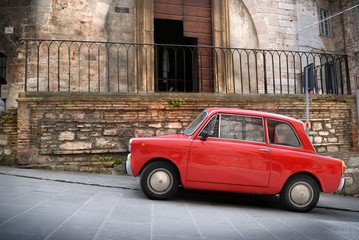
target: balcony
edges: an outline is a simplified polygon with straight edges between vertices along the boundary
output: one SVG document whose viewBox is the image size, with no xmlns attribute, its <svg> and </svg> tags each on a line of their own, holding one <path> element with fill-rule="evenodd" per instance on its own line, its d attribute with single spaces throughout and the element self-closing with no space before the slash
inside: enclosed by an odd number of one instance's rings
<svg viewBox="0 0 359 240">
<path fill-rule="evenodd" d="M 145 92 L 149 93 L 162 92 L 224 93 L 239 94 L 303 94 L 306 88 L 313 94 L 351 95 L 351 90 L 347 55 L 310 52 L 274 50 L 232 48 L 224 48 L 209 46 L 172 45 L 85 41 L 31 39 L 23 39 L 25 50 L 25 92 L 56 92 L 60 91 L 73 92 L 100 92 L 123 93 Z M 305 75 L 308 79 L 308 87 L 304 87 L 304 82 Z"/>
</svg>

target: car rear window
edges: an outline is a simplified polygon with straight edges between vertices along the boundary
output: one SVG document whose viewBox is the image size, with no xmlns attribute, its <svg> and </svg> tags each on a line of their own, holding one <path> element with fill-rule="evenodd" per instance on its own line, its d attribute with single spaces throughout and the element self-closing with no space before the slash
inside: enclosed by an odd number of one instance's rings
<svg viewBox="0 0 359 240">
<path fill-rule="evenodd" d="M 295 132 L 292 127 L 288 123 L 280 121 L 268 119 L 267 122 L 268 126 L 268 130 L 269 142 L 271 144 L 281 145 L 295 147 L 301 147 L 301 144 Z"/>
</svg>

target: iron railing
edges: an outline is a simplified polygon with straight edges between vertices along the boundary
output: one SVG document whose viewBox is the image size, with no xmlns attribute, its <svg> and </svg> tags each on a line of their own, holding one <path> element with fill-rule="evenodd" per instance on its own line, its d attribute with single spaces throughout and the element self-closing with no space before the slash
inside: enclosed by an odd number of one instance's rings
<svg viewBox="0 0 359 240">
<path fill-rule="evenodd" d="M 304 69 L 310 69 L 312 78 L 308 87 L 311 92 L 318 94 L 351 94 L 351 90 L 347 55 L 296 51 L 211 47 L 213 46 L 197 46 L 125 43 L 88 41 L 30 39 L 23 39 L 25 47 L 25 91 L 116 92 L 155 92 L 166 91 L 189 92 L 211 92 L 249 94 L 302 94 L 304 90 Z"/>
</svg>

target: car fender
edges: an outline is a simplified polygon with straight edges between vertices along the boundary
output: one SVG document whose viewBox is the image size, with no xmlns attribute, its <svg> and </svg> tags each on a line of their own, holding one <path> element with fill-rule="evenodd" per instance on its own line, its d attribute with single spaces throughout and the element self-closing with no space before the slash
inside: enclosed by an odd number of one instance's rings
<svg viewBox="0 0 359 240">
<path fill-rule="evenodd" d="M 190 139 L 187 141 L 183 139 L 180 141 L 176 140 L 176 137 L 172 138 L 159 138 L 136 138 L 132 141 L 131 152 L 131 159 L 132 157 L 131 166 L 132 172 L 134 176 L 140 175 L 145 166 L 154 161 L 165 161 L 170 162 L 175 165 L 179 172 L 181 177 L 185 175 L 186 167 L 191 140 Z"/>
<path fill-rule="evenodd" d="M 272 166 L 269 186 L 268 191 L 273 194 L 275 193 L 279 193 L 280 191 L 288 180 L 290 178 L 295 175 L 302 174 L 310 176 L 315 180 L 316 180 L 322 192 L 335 192 L 338 187 L 340 183 L 341 177 L 341 172 L 337 171 L 341 168 L 342 161 L 338 159 L 335 159 L 311 153 L 297 152 L 295 156 L 296 157 L 288 158 L 281 157 L 288 154 L 277 154 L 276 157 L 272 158 Z"/>
</svg>

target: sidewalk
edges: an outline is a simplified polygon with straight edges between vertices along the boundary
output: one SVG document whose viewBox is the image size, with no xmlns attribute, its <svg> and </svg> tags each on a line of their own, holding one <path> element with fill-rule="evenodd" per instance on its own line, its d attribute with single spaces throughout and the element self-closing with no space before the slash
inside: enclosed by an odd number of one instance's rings
<svg viewBox="0 0 359 240">
<path fill-rule="evenodd" d="M 0 174 L 14 176 L 36 179 L 80 184 L 95 186 L 136 190 L 140 190 L 139 182 L 139 178 L 135 178 L 127 175 L 113 175 L 90 173 L 71 172 L 33 169 L 24 169 L 4 166 L 0 166 Z M 322 208 L 326 208 L 338 210 L 342 210 L 359 212 L 359 198 L 347 196 L 328 194 L 321 194 L 317 207 Z"/>
</svg>

